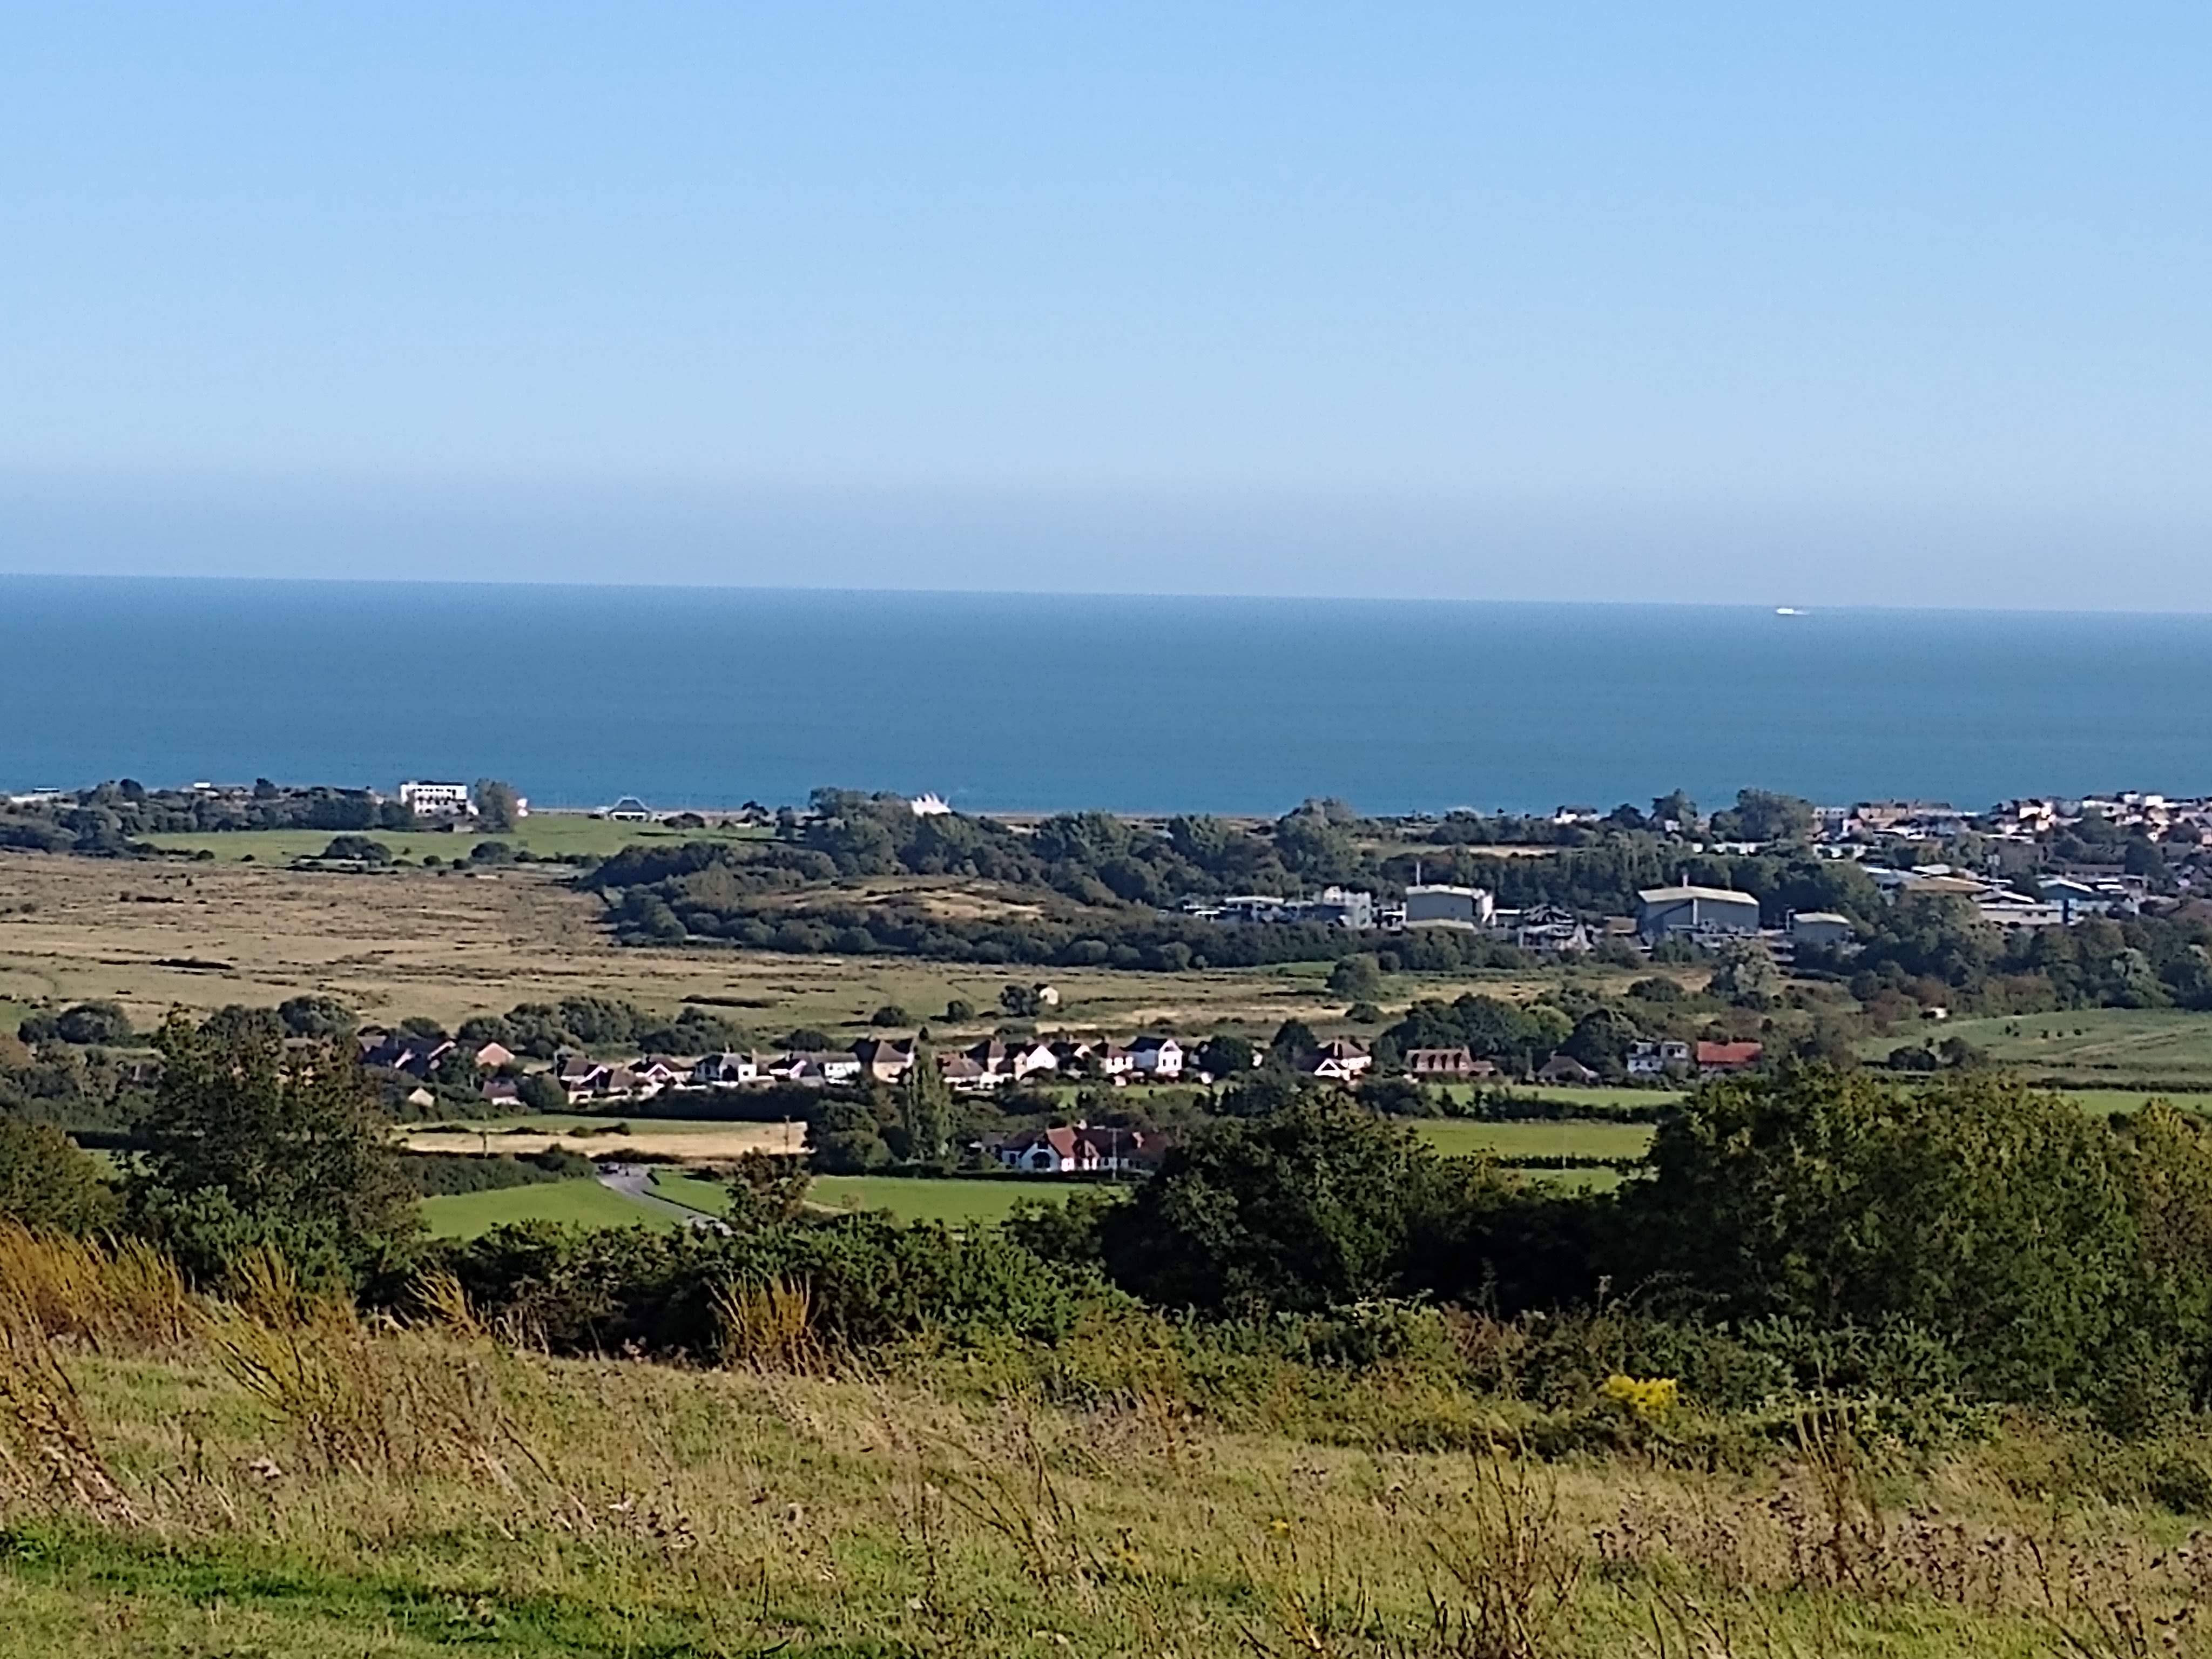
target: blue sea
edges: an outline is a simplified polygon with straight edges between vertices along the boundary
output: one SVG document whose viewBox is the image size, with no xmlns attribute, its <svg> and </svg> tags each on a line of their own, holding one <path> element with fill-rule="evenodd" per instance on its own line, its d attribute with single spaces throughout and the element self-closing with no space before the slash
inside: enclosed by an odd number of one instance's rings
<svg viewBox="0 0 2212 1659">
<path fill-rule="evenodd" d="M 1907 795 L 1978 808 L 2009 795 L 2135 787 L 2212 794 L 2212 617 L 1844 610 L 1790 617 L 1746 607 L 1207 599 L 800 591 L 0 577 L 0 789 L 71 787 L 126 775 L 152 785 L 271 779 L 392 788 L 404 777 L 506 777 L 539 805 L 590 806 L 635 793 L 657 807 L 799 802 L 817 784 L 939 793 L 963 809 L 1280 811 L 1312 795 L 1337 795 L 1370 812 L 1640 802 L 1678 787 L 1711 805 L 1753 784 L 1830 802 Z"/>
</svg>

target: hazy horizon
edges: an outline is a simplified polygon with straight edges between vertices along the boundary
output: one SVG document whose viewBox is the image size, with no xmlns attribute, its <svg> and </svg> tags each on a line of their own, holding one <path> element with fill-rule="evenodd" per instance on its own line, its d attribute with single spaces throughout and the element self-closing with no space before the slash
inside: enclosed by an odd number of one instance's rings
<svg viewBox="0 0 2212 1659">
<path fill-rule="evenodd" d="M 415 577 L 1022 591 L 2212 610 L 2212 11 L 2185 5 L 1873 7 L 1835 15 L 1729 4 L 1486 11 L 1449 4 L 1062 8 L 423 6 L 276 10 L 217 2 L 185 12 L 142 3 L 18 15 L 0 60 L 0 193 L 14 254 L 0 271 L 0 571 Z"/>
</svg>

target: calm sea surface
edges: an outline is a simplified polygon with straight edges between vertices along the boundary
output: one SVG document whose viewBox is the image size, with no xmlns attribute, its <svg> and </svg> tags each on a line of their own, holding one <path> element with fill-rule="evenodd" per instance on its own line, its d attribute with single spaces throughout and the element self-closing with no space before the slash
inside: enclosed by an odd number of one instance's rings
<svg viewBox="0 0 2212 1659">
<path fill-rule="evenodd" d="M 819 783 L 939 793 L 963 808 L 1280 811 L 1312 794 L 1337 794 L 1370 811 L 1639 801 L 1680 785 L 1710 805 L 1752 783 L 1829 800 L 1910 794 L 1978 807 L 2014 793 L 2137 787 L 2212 793 L 2212 617 L 1833 611 L 1790 618 L 1749 608 L 1207 600 L 775 591 L 0 578 L 0 787 L 69 787 L 126 775 L 152 784 L 271 778 L 392 787 L 401 778 L 504 776 L 543 805 L 598 805 L 634 793 L 656 805 L 795 802 Z"/>
</svg>

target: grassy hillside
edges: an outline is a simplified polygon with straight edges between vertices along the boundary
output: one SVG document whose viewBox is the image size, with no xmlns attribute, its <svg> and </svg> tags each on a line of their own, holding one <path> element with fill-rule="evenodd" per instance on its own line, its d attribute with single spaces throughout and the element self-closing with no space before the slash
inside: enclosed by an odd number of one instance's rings
<svg viewBox="0 0 2212 1659">
<path fill-rule="evenodd" d="M 356 1659 L 466 1651 L 510 1659 L 767 1655 L 1042 1659 L 1044 1656 L 1335 1656 L 1339 1659 L 1628 1659 L 1628 1656 L 1882 1654 L 1895 1658 L 2191 1652 L 2204 1593 L 2179 1517 L 2151 1509 L 2081 1445 L 2021 1425 L 1983 1447 L 1917 1459 L 1816 1435 L 1788 1455 L 1753 1454 L 1723 1474 L 1695 1473 L 1692 1431 L 1620 1431 L 1644 1449 L 1545 1461 L 1518 1449 L 1499 1412 L 1421 1378 L 1330 1379 L 1189 1411 L 1164 1346 L 1072 1338 L 1054 1405 L 969 1367 L 958 1385 L 906 1364 L 858 1376 L 553 1360 L 451 1331 L 375 1332 L 338 1313 L 260 1319 L 232 1313 L 163 1352 L 26 1339 L 14 1346 L 0 1650 L 52 1659 Z M 23 1384 L 67 1376 L 58 1423 L 37 1417 Z"/>
</svg>

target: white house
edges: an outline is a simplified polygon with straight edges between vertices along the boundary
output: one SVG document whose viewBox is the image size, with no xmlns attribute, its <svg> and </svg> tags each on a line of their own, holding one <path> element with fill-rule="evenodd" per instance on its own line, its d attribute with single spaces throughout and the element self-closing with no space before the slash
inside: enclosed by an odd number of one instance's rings
<svg viewBox="0 0 2212 1659">
<path fill-rule="evenodd" d="M 1352 1082 L 1372 1067 L 1372 1056 L 1364 1047 L 1349 1040 L 1338 1039 L 1322 1044 L 1316 1056 L 1302 1063 L 1300 1069 L 1306 1074 L 1323 1081 Z"/>
<path fill-rule="evenodd" d="M 756 1054 L 726 1051 L 701 1058 L 692 1068 L 691 1080 L 696 1084 L 712 1086 L 725 1086 L 752 1084 L 762 1079 L 762 1069 Z"/>
<path fill-rule="evenodd" d="M 1179 1077 L 1183 1065 L 1184 1053 L 1181 1045 L 1171 1036 L 1147 1036 L 1137 1038 L 1129 1047 L 1131 1068 L 1135 1073 L 1158 1080 Z"/>
<path fill-rule="evenodd" d="M 412 780 L 401 782 L 398 790 L 399 803 L 422 817 L 461 817 L 473 813 L 469 786 L 465 783 Z"/>
<path fill-rule="evenodd" d="M 1669 1071 L 1686 1071 L 1692 1064 L 1692 1049 L 1687 1042 L 1669 1040 L 1638 1040 L 1632 1042 L 1626 1055 L 1626 1071 L 1631 1077 L 1654 1078 L 1667 1075 Z"/>
</svg>

